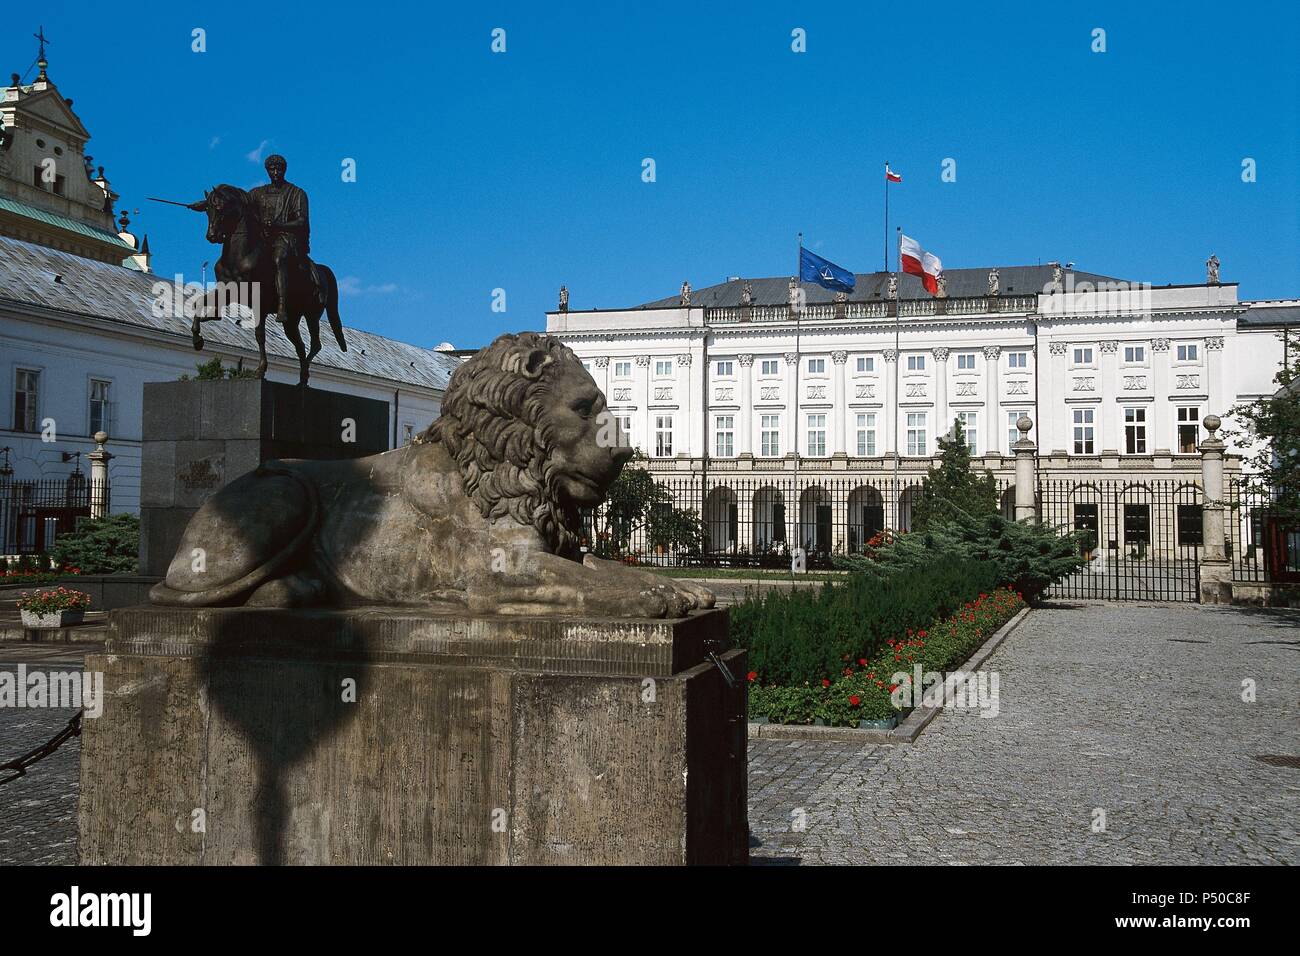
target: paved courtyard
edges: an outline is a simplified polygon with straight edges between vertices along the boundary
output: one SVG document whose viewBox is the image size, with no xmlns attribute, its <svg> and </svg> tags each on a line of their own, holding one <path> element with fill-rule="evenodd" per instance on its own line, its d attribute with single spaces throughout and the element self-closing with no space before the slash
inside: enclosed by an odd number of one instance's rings
<svg viewBox="0 0 1300 956">
<path fill-rule="evenodd" d="M 758 739 L 750 744 L 750 821 L 754 862 L 782 864 L 855 863 L 1300 863 L 1300 769 L 1261 762 L 1256 756 L 1300 756 L 1300 613 L 1175 605 L 1064 604 L 1032 613 L 986 665 L 1000 675 L 1000 713 L 990 720 L 960 710 L 942 714 L 912 746 L 891 747 Z M 75 738 L 23 778 L 0 788 L 0 863 L 74 863 L 79 742 Z M 72 711 L 5 710 L 0 710 L 0 757 L 8 759 L 41 743 L 64 725 Z M 0 644 L 0 668 L 12 670 L 18 661 L 55 670 L 78 666 L 83 648 Z M 1256 702 L 1242 702 L 1242 681 L 1255 681 Z M 1093 832 L 1101 811 L 1106 829 Z"/>
<path fill-rule="evenodd" d="M 945 711 L 911 747 L 860 747 L 849 744 L 755 740 L 750 745 L 750 820 L 754 861 L 820 863 L 906 862 L 956 864 L 1300 863 L 1300 769 L 1262 763 L 1256 755 L 1300 756 L 1300 616 L 1296 612 L 1206 608 L 1193 605 L 1062 604 L 1032 613 L 985 665 L 1000 677 L 1000 714 L 988 719 L 973 711 Z M 1242 681 L 1255 681 L 1256 702 L 1242 702 Z"/>
</svg>

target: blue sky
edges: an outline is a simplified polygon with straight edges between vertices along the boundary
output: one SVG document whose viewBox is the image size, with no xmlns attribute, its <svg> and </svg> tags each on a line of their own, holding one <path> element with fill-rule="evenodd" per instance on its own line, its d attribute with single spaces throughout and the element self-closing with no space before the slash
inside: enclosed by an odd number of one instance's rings
<svg viewBox="0 0 1300 956">
<path fill-rule="evenodd" d="M 684 278 L 697 288 L 734 276 L 791 275 L 799 230 L 811 248 L 856 272 L 879 269 L 882 257 L 882 165 L 887 159 L 906 179 L 891 192 L 891 218 L 952 268 L 1071 260 L 1081 269 L 1160 284 L 1201 281 L 1211 251 L 1246 298 L 1300 296 L 1300 85 L 1294 47 L 1300 16 L 1294 3 L 1220 4 L 670 3 L 360 4 L 323 0 L 299 21 L 301 5 L 161 3 L 49 4 L 28 8 L 29 29 L 7 29 L 0 41 L 6 74 L 32 63 L 38 21 L 51 39 L 49 72 L 94 135 L 89 148 L 150 238 L 157 271 L 196 280 L 201 261 L 216 258 L 196 214 L 143 201 L 146 194 L 190 200 L 218 181 L 249 187 L 265 179 L 258 158 L 279 151 L 312 200 L 313 255 L 345 278 L 344 323 L 420 344 L 483 345 L 501 331 L 540 327 L 563 282 L 575 308 L 615 308 L 674 294 Z M 491 53 L 491 31 L 506 29 L 506 53 Z M 206 30 L 207 53 L 190 51 L 195 27 Z M 807 53 L 791 51 L 793 29 L 806 30 Z M 342 182 L 343 159 L 357 160 L 357 182 Z M 939 179 L 945 158 L 956 159 L 956 182 Z M 1106 53 L 1092 53 L 1093 29 L 1105 29 Z M 642 159 L 655 159 L 656 182 L 642 182 Z M 1242 160 L 1257 163 L 1257 182 L 1242 182 Z M 491 310 L 496 288 L 506 290 L 506 313 Z"/>
</svg>

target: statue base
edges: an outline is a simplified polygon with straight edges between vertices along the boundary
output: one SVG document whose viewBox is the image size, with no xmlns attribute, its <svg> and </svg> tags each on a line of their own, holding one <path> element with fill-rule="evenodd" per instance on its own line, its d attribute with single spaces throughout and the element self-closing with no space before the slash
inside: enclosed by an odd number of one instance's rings
<svg viewBox="0 0 1300 956">
<path fill-rule="evenodd" d="M 735 686 L 706 654 L 726 638 L 727 612 L 712 610 L 669 621 L 441 616 L 404 608 L 281 611 L 251 608 L 189 610 L 142 606 L 112 611 L 106 651 L 87 658 L 86 671 L 104 673 L 104 712 L 83 722 L 79 844 L 82 864 L 727 864 L 747 861 L 745 651 L 721 654 Z"/>
</svg>

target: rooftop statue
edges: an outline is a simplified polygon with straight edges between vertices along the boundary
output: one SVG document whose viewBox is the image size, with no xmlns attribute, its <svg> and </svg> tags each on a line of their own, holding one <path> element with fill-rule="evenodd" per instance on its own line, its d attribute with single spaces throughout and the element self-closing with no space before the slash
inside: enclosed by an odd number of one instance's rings
<svg viewBox="0 0 1300 956">
<path fill-rule="evenodd" d="M 599 505 L 630 455 L 597 385 L 573 353 L 560 339 L 536 333 L 504 334 L 453 372 L 440 417 L 411 445 L 370 457 L 341 461 L 277 461 L 244 475 L 215 493 L 192 518 L 166 576 L 151 592 L 153 603 L 193 607 L 250 605 L 263 607 L 401 605 L 471 613 L 578 613 L 626 617 L 677 617 L 693 609 L 714 606 L 708 589 L 581 553 L 579 509 Z M 202 549 L 206 560 L 195 566 L 194 550 Z"/>
</svg>

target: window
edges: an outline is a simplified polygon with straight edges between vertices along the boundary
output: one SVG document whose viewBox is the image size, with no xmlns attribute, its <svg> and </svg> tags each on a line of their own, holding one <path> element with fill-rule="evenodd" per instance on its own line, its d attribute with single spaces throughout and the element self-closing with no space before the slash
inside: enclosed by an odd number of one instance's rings
<svg viewBox="0 0 1300 956">
<path fill-rule="evenodd" d="M 1123 536 L 1125 545 L 1150 544 L 1150 505 L 1143 503 L 1126 503 L 1123 507 L 1123 517 L 1124 523 Z"/>
<path fill-rule="evenodd" d="M 1199 406 L 1179 406 L 1177 410 L 1177 424 L 1178 452 L 1184 454 L 1191 454 L 1196 453 L 1199 439 Z"/>
<path fill-rule="evenodd" d="M 856 415 L 857 433 L 857 455 L 863 457 L 876 456 L 876 413 L 860 413 Z"/>
<path fill-rule="evenodd" d="M 403 445 L 410 445 L 413 443 L 414 435 L 414 425 L 411 423 L 403 423 L 402 428 Z"/>
<path fill-rule="evenodd" d="M 959 435 L 965 443 L 970 453 L 977 453 L 978 439 L 978 425 L 977 412 L 971 411 L 957 412 L 957 418 Z"/>
<path fill-rule="evenodd" d="M 974 353 L 961 353 L 957 355 L 957 367 L 959 371 L 968 370 L 973 371 L 976 367 L 976 357 Z"/>
<path fill-rule="evenodd" d="M 630 447 L 633 445 L 632 438 L 632 419 L 630 415 L 615 416 L 618 428 L 618 437 L 619 445 L 625 447 Z"/>
<path fill-rule="evenodd" d="M 856 358 L 856 371 L 859 373 L 869 373 L 875 371 L 875 361 L 873 356 L 861 356 Z"/>
<path fill-rule="evenodd" d="M 629 378 L 631 375 L 631 361 L 616 361 L 614 364 L 614 376 L 617 378 Z"/>
<path fill-rule="evenodd" d="M 1145 346 L 1138 345 L 1134 346 L 1126 346 L 1124 348 L 1124 362 L 1130 364 L 1140 364 L 1145 362 Z"/>
<path fill-rule="evenodd" d="M 778 374 L 778 360 L 772 359 L 766 359 L 761 362 L 760 374 L 764 376 L 774 376 Z"/>
<path fill-rule="evenodd" d="M 1020 439 L 1019 431 L 1017 427 L 1017 423 L 1020 417 L 1027 415 L 1027 410 L 1007 411 L 1007 428 L 1008 454 L 1014 455 L 1015 451 L 1015 445 Z"/>
<path fill-rule="evenodd" d="M 1124 409 L 1126 450 L 1128 454 L 1146 454 L 1147 450 L 1146 431 L 1146 409 L 1142 407 L 1130 407 Z"/>
<path fill-rule="evenodd" d="M 907 358 L 907 367 L 908 371 L 925 371 L 925 355 L 909 355 Z"/>
<path fill-rule="evenodd" d="M 762 457 L 777 457 L 781 454 L 780 449 L 780 415 L 762 415 L 760 424 L 761 452 Z"/>
<path fill-rule="evenodd" d="M 1027 368 L 1027 353 L 1023 352 L 1010 352 L 1008 355 L 1008 367 L 1012 369 L 1023 369 Z"/>
<path fill-rule="evenodd" d="M 673 364 L 672 360 L 656 360 L 655 365 L 655 375 L 660 377 L 667 376 L 671 376 L 673 372 Z"/>
<path fill-rule="evenodd" d="M 1094 455 L 1095 442 L 1094 421 L 1095 410 L 1091 408 L 1075 408 L 1073 412 L 1073 453 L 1079 455 Z"/>
<path fill-rule="evenodd" d="M 734 373 L 734 364 L 732 360 L 725 360 L 716 362 L 716 374 L 720 377 L 731 377 Z"/>
<path fill-rule="evenodd" d="M 581 362 L 583 368 L 590 374 L 591 372 L 591 363 L 585 360 Z"/>
<path fill-rule="evenodd" d="M 656 416 L 655 443 L 655 453 L 657 457 L 673 457 L 673 419 L 671 415 Z"/>
<path fill-rule="evenodd" d="M 728 415 L 716 417 L 716 425 L 715 456 L 720 457 L 732 457 L 734 453 L 734 416 Z"/>
<path fill-rule="evenodd" d="M 17 369 L 15 376 L 15 390 L 13 430 L 23 432 L 37 432 L 37 414 L 39 395 L 39 372 L 33 370 Z"/>
<path fill-rule="evenodd" d="M 908 413 L 907 415 L 907 455 L 912 456 L 924 456 L 928 454 L 927 447 L 927 413 Z"/>
<path fill-rule="evenodd" d="M 808 374 L 825 374 L 825 358 L 810 358 L 807 363 L 807 370 Z"/>
<path fill-rule="evenodd" d="M 110 382 L 103 380 L 91 380 L 90 384 L 89 407 L 89 429 L 88 434 L 91 436 L 100 431 L 110 432 L 111 428 L 110 413 Z"/>
<path fill-rule="evenodd" d="M 807 419 L 807 454 L 811 457 L 824 457 L 826 453 L 826 414 L 808 414 Z"/>
<path fill-rule="evenodd" d="M 1076 366 L 1091 366 L 1093 363 L 1093 349 L 1090 347 L 1077 347 L 1073 349 L 1073 364 Z"/>
<path fill-rule="evenodd" d="M 1179 504 L 1176 509 L 1177 531 L 1177 545 L 1182 546 L 1199 546 L 1203 544 L 1202 506 L 1198 504 Z"/>
<path fill-rule="evenodd" d="M 1198 361 L 1198 344 L 1181 344 L 1176 347 L 1176 353 L 1177 361 L 1182 362 L 1194 362 Z"/>
</svg>

